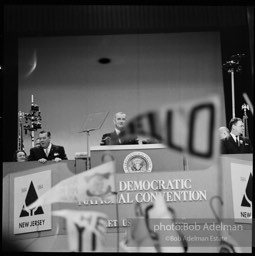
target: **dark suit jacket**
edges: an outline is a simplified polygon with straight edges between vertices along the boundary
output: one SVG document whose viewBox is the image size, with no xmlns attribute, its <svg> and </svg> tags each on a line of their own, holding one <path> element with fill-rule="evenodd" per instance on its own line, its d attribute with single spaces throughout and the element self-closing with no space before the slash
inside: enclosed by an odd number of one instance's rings
<svg viewBox="0 0 255 256">
<path fill-rule="evenodd" d="M 100 145 L 121 145 L 134 144 L 138 144 L 138 142 L 137 137 L 133 136 L 134 137 L 124 137 L 124 134 L 119 134 L 118 136 L 115 130 L 114 132 L 105 134 L 102 137 L 102 139 Z M 120 142 L 119 143 L 119 138 L 122 141 Z"/>
<path fill-rule="evenodd" d="M 28 161 L 36 161 L 42 158 L 44 158 L 48 160 L 52 160 L 56 158 L 57 157 L 62 159 L 63 160 L 67 160 L 67 157 L 65 153 L 64 147 L 55 145 L 53 145 L 53 143 L 50 151 L 47 158 L 43 148 L 41 146 L 39 147 L 35 147 L 30 149 L 30 154 L 28 158 Z"/>
<path fill-rule="evenodd" d="M 253 148 L 251 142 L 248 138 L 239 136 L 240 146 L 238 147 L 235 141 L 231 135 L 226 138 L 222 139 L 221 140 L 221 153 L 224 154 L 238 154 L 247 153 L 251 153 L 253 152 Z"/>
</svg>

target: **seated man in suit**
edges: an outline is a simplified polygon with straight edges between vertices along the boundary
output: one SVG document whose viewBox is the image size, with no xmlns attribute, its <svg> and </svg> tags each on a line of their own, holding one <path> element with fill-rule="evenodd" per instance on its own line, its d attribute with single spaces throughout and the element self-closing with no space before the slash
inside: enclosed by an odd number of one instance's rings
<svg viewBox="0 0 255 256">
<path fill-rule="evenodd" d="M 230 120 L 229 126 L 230 132 L 230 136 L 227 137 L 223 139 L 221 139 L 221 153 L 224 154 L 234 154 L 251 153 L 253 152 L 253 148 L 251 142 L 248 138 L 241 136 L 244 132 L 244 124 L 241 118 L 239 118 L 235 117 Z"/>
<path fill-rule="evenodd" d="M 122 112 L 119 112 L 115 114 L 113 121 L 115 128 L 115 129 L 112 133 L 108 133 L 103 135 L 102 138 L 100 145 L 117 145 L 134 144 L 138 144 L 138 140 L 137 137 L 133 137 L 125 138 L 124 133 L 124 129 L 126 121 L 126 114 Z"/>
<path fill-rule="evenodd" d="M 51 133 L 48 131 L 41 131 L 39 134 L 40 142 L 40 146 L 38 147 L 34 147 L 30 149 L 30 154 L 28 158 L 29 161 L 39 161 L 40 163 L 44 163 L 48 160 L 53 160 L 56 162 L 58 162 L 62 160 L 67 160 L 67 157 L 65 153 L 64 147 L 55 145 L 54 146 L 51 142 Z"/>
</svg>

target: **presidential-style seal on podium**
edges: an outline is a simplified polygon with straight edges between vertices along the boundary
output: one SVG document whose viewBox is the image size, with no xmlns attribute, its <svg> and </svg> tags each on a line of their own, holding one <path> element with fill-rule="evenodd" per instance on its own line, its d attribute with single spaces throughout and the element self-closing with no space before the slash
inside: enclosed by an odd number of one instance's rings
<svg viewBox="0 0 255 256">
<path fill-rule="evenodd" d="M 151 172 L 152 170 L 152 162 L 150 157 L 146 154 L 142 152 L 137 151 L 129 154 L 125 157 L 123 164 L 123 169 L 125 173 L 130 173 L 147 172 Z"/>
</svg>

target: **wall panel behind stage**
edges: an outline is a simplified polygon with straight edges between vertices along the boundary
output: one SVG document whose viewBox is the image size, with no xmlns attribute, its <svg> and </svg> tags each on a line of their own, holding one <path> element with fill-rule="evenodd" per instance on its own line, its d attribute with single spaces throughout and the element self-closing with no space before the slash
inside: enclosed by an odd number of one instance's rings
<svg viewBox="0 0 255 256">
<path fill-rule="evenodd" d="M 20 111 L 29 112 L 31 104 L 31 95 L 34 95 L 34 102 L 39 105 L 41 111 L 43 129 L 52 131 L 52 142 L 64 146 L 69 159 L 74 159 L 75 152 L 86 151 L 86 135 L 78 131 L 81 131 L 87 115 L 94 112 L 109 111 L 109 115 L 100 131 L 92 132 L 90 138 L 90 146 L 99 145 L 102 134 L 113 130 L 112 118 L 115 112 L 120 111 L 126 112 L 129 119 L 138 113 L 149 109 L 158 108 L 162 105 L 177 102 L 184 102 L 188 99 L 201 98 L 212 93 L 220 95 L 223 106 L 225 105 L 224 100 L 219 32 L 197 32 L 195 33 L 147 34 L 133 35 L 105 35 L 70 37 L 50 37 L 22 38 L 19 42 L 19 100 L 18 107 Z M 25 149 L 28 153 L 31 146 L 31 138 L 25 134 L 24 139 Z M 110 58 L 111 62 L 107 64 L 100 64 L 97 60 L 104 57 Z M 225 110 L 222 106 L 222 113 L 221 124 L 225 125 Z"/>
</svg>

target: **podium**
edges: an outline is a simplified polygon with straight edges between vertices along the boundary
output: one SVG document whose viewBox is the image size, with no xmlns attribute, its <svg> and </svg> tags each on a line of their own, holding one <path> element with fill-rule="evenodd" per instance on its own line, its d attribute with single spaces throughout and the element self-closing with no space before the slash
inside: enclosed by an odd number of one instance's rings
<svg viewBox="0 0 255 256">
<path fill-rule="evenodd" d="M 130 154 L 137 155 L 139 156 L 139 153 L 145 153 L 151 161 L 152 165 L 152 172 L 178 171 L 191 170 L 201 170 L 205 169 L 209 167 L 209 165 L 202 162 L 194 159 L 188 158 L 184 155 L 175 152 L 168 149 L 165 145 L 161 144 L 137 144 L 135 145 L 124 145 L 102 146 L 97 146 L 91 147 L 91 166 L 92 168 L 101 164 L 104 156 L 108 154 L 112 156 L 116 162 L 116 169 L 117 173 L 125 173 L 124 169 L 125 161 L 127 161 Z"/>
</svg>

